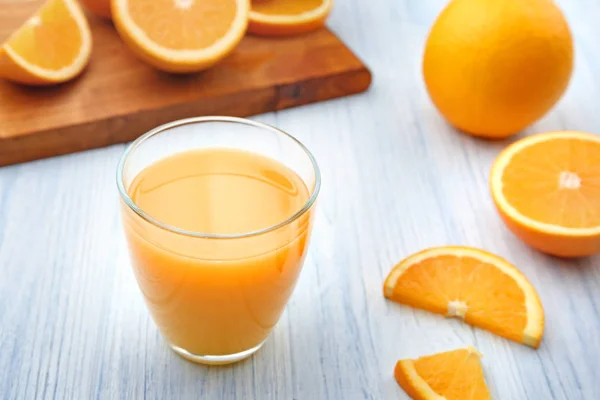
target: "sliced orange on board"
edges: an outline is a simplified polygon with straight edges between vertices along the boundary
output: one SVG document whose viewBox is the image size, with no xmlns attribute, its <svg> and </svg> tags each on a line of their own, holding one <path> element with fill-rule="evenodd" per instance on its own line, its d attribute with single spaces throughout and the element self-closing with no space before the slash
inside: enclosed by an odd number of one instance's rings
<svg viewBox="0 0 600 400">
<path fill-rule="evenodd" d="M 600 136 L 581 132 L 565 131 L 533 135 L 512 144 L 499 155 L 492 168 L 490 179 L 491 192 L 495 203 L 504 222 L 515 235 L 534 248 L 553 255 L 565 257 L 579 257 L 600 253 Z"/>
<path fill-rule="evenodd" d="M 33 85 L 47 85 L 65 82 L 80 74 L 88 63 L 92 47 L 92 39 L 89 26 L 81 8 L 76 0 L 49 0 L 40 10 L 15 32 L 8 39 L 0 48 L 0 77 L 19 83 Z"/>
<path fill-rule="evenodd" d="M 112 17 L 119 34 L 135 54 L 158 69 L 170 72 L 181 73 L 199 71 L 211 67 L 231 52 L 242 39 L 247 29 L 250 6 L 250 0 L 112 0 Z"/>
<path fill-rule="evenodd" d="M 312 31 L 322 27 L 333 6 L 333 0 L 253 0 L 248 31 L 253 34 L 271 36 L 283 36 L 300 34 Z"/>
<path fill-rule="evenodd" d="M 390 300 L 424 310 L 464 320 L 468 324 L 485 329 L 500 336 L 537 348 L 542 338 L 544 326 L 544 312 L 538 294 L 526 277 L 515 267 L 500 257 L 482 250 L 466 247 L 440 247 L 429 249 L 410 256 L 397 264 L 389 274 L 384 284 L 384 296 Z"/>
<path fill-rule="evenodd" d="M 414 400 L 484 400 L 492 399 L 485 381 L 484 374 L 480 361 L 481 355 L 473 346 L 464 349 L 460 349 L 414 359 L 399 360 L 394 371 L 395 378 L 404 391 Z"/>
</svg>

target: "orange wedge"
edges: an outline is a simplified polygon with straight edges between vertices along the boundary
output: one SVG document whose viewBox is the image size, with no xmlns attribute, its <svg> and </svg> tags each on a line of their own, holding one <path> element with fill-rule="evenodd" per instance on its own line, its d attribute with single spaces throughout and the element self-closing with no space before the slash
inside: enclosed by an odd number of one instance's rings
<svg viewBox="0 0 600 400">
<path fill-rule="evenodd" d="M 248 31 L 253 34 L 269 36 L 281 36 L 301 34 L 315 30 L 323 26 L 333 6 L 333 0 L 253 0 Z"/>
<path fill-rule="evenodd" d="M 41 7 L 39 11 L 20 28 L 10 36 L 6 42 L 0 47 L 0 77 L 19 83 L 34 85 L 46 85 L 59 83 L 67 81 L 80 74 L 89 61 L 92 47 L 92 40 L 89 26 L 82 10 L 76 0 L 50 0 Z"/>
<path fill-rule="evenodd" d="M 481 354 L 472 347 L 445 352 L 416 359 L 407 359 L 398 361 L 394 373 L 397 382 L 410 397 L 415 400 L 482 400 L 491 399 L 485 380 L 483 370 L 480 362 Z"/>
<path fill-rule="evenodd" d="M 564 257 L 580 257 L 600 253 L 600 136 L 581 132 L 566 131 L 539 134 L 531 136 L 516 142 L 503 151 L 495 161 L 491 172 L 490 181 L 492 195 L 497 208 L 504 222 L 515 235 L 534 248 L 552 255 Z"/>
<path fill-rule="evenodd" d="M 112 17 L 119 34 L 136 55 L 157 68 L 168 72 L 181 73 L 199 71 L 211 67 L 231 52 L 242 39 L 247 28 L 250 5 L 248 0 L 112 0 Z"/>
<path fill-rule="evenodd" d="M 544 326 L 544 313 L 538 294 L 526 277 L 515 267 L 500 257 L 481 250 L 467 247 L 440 247 L 429 249 L 410 256 L 397 264 L 389 274 L 384 284 L 384 296 L 393 301 L 447 316 L 462 319 L 468 324 L 482 328 L 503 337 L 537 348 L 542 338 Z"/>
</svg>

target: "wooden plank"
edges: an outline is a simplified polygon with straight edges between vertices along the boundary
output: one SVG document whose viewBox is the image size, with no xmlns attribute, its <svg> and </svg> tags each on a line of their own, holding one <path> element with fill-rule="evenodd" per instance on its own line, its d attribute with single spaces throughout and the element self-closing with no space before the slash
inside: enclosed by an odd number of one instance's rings
<svg viewBox="0 0 600 400">
<path fill-rule="evenodd" d="M 122 42 L 109 22 L 90 17 L 94 41 L 94 50 L 90 64 L 82 76 L 72 82 L 49 88 L 31 88 L 0 81 L 0 165 L 6 165 L 130 141 L 153 127 L 175 119 L 201 115 L 222 115 L 245 116 L 297 106 L 360 92 L 368 88 L 371 81 L 371 74 L 358 58 L 327 28 L 304 36 L 272 39 L 247 36 L 233 53 L 217 66 L 203 73 L 181 76 L 175 76 L 157 71 L 135 58 Z M 9 12 L 0 12 L 0 19 L 9 20 L 11 27 L 31 13 L 21 11 L 17 19 L 8 18 Z"/>
</svg>

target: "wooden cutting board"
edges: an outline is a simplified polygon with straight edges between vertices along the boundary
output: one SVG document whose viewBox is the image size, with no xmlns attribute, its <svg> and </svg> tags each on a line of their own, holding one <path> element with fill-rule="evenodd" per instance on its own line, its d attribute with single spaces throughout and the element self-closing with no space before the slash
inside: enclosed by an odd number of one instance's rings
<svg viewBox="0 0 600 400">
<path fill-rule="evenodd" d="M 28 88 L 0 80 L 0 166 L 80 151 L 130 141 L 152 128 L 175 119 L 203 115 L 247 116 L 325 100 L 365 91 L 370 85 L 371 75 L 368 69 L 333 33 L 326 29 L 303 36 L 271 39 L 247 36 L 235 51 L 216 67 L 199 74 L 176 76 L 158 72 L 135 58 L 120 40 L 111 23 L 90 16 L 94 42 L 92 59 L 84 74 L 74 81 L 56 87 L 44 88 Z M 23 17 L 4 5 L 0 12 L 0 39 L 6 36 Z M 18 13 L 30 15 L 20 5 Z"/>
</svg>

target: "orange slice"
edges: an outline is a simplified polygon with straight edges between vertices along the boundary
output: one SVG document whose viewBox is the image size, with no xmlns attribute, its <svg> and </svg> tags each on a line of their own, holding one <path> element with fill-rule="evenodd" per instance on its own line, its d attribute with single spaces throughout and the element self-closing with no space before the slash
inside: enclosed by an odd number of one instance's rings
<svg viewBox="0 0 600 400">
<path fill-rule="evenodd" d="M 538 294 L 526 277 L 515 267 L 500 257 L 481 250 L 467 247 L 440 247 L 429 249 L 410 256 L 395 266 L 386 279 L 384 285 L 384 296 L 390 300 L 450 317 L 456 317 L 471 325 L 479 327 L 506 338 L 537 348 L 542 338 L 544 325 L 544 313 Z"/>
<path fill-rule="evenodd" d="M 579 257 L 600 253 L 600 136 L 581 132 L 564 131 L 533 135 L 514 143 L 502 152 L 494 163 L 490 178 L 491 192 L 497 208 L 504 222 L 513 233 L 527 244 L 543 252 L 562 257 Z"/>
<path fill-rule="evenodd" d="M 199 71 L 211 67 L 231 52 L 242 39 L 247 28 L 250 5 L 248 0 L 112 0 L 112 14 L 115 25 L 121 37 L 133 51 L 142 59 L 159 69 L 170 72 L 181 73 Z"/>
<path fill-rule="evenodd" d="M 471 346 L 467 348 L 455 350 L 419 358 L 414 360 L 410 359 L 400 360 L 396 365 L 394 373 L 397 382 L 410 397 L 415 400 L 481 400 L 492 399 L 486 384 L 482 367 L 480 362 L 481 354 Z"/>
<path fill-rule="evenodd" d="M 0 77 L 19 83 L 34 85 L 46 85 L 59 83 L 67 81 L 80 74 L 89 61 L 92 47 L 92 40 L 89 26 L 82 10 L 76 0 L 50 0 L 41 7 L 39 11 L 14 33 L 8 39 L 0 48 Z"/>
<path fill-rule="evenodd" d="M 248 31 L 255 34 L 269 36 L 281 36 L 301 34 L 315 30 L 323 26 L 333 6 L 333 0 L 253 0 Z"/>
</svg>

